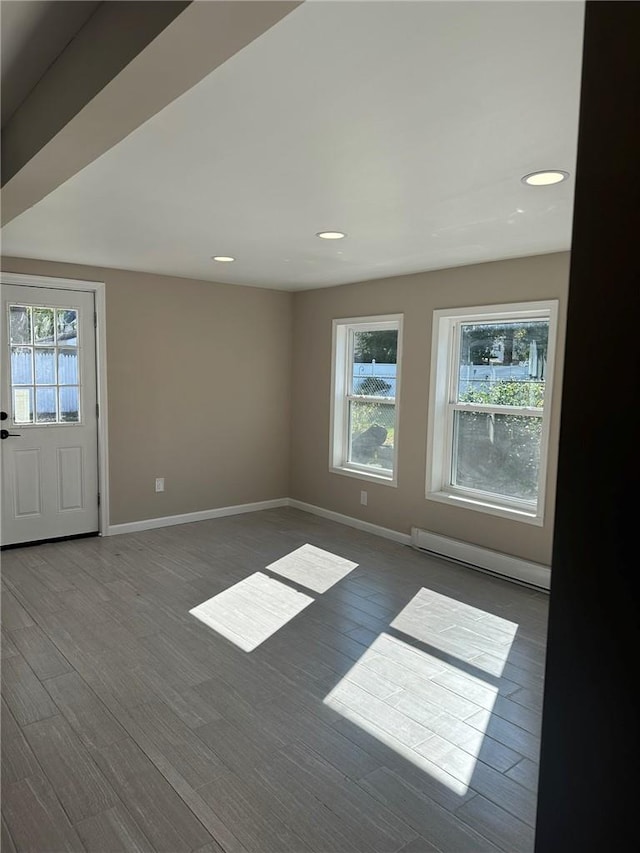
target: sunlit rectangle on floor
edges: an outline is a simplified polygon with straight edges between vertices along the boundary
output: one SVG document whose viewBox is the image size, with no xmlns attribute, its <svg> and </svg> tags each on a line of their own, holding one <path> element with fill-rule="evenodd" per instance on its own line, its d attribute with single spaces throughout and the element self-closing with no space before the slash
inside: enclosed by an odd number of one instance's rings
<svg viewBox="0 0 640 853">
<path fill-rule="evenodd" d="M 321 593 L 326 591 L 356 568 L 358 564 L 330 552 L 309 544 L 305 544 L 288 554 L 267 566 L 267 570 L 289 579 L 316 592 Z"/>
<path fill-rule="evenodd" d="M 516 623 L 429 589 L 423 587 L 397 615 L 390 624 L 393 629 L 406 635 L 409 641 L 416 640 L 439 649 L 446 656 L 451 656 L 474 663 L 475 668 L 486 669 L 477 660 L 478 656 L 489 649 L 493 658 L 490 672 L 500 676 L 519 626 Z"/>
<path fill-rule="evenodd" d="M 475 665 L 473 659 L 481 654 L 482 644 L 488 645 L 501 670 L 506 661 L 518 628 L 517 624 L 426 589 L 421 589 L 391 623 L 396 632 L 401 632 L 406 639 L 382 632 L 325 698 L 324 703 L 460 796 L 467 792 L 485 744 L 486 732 L 499 688 L 497 678 Z"/>
<path fill-rule="evenodd" d="M 276 632 L 313 602 L 313 598 L 260 572 L 257 572 L 190 610 L 189 613 L 248 653 L 252 651 Z"/>
</svg>

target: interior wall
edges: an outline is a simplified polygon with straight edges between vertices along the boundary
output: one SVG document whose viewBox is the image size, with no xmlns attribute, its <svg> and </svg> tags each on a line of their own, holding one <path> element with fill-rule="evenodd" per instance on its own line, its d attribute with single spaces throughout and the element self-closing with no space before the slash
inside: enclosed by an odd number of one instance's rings
<svg viewBox="0 0 640 853">
<path fill-rule="evenodd" d="M 106 282 L 107 372 L 109 415 L 110 523 L 116 524 L 285 497 L 289 491 L 292 297 L 290 293 L 133 272 L 32 260 L 5 258 L 1 268 L 11 272 Z M 166 492 L 155 493 L 155 477 L 165 477 Z"/>
<path fill-rule="evenodd" d="M 551 558 L 560 397 L 569 253 L 555 253 L 302 292 L 290 293 L 110 269 L 23 259 L 2 259 L 5 271 L 106 282 L 111 525 L 289 496 L 296 499 L 405 533 L 414 526 L 547 565 Z M 556 298 L 560 305 L 545 517 L 542 528 L 428 500 L 424 497 L 432 315 L 434 309 Z M 404 313 L 402 393 L 400 409 L 397 488 L 328 472 L 329 450 L 332 318 Z M 157 476 L 165 477 L 167 491 L 155 494 L 154 483 Z M 360 506 L 360 490 L 368 491 L 368 506 Z"/>
<path fill-rule="evenodd" d="M 556 253 L 294 293 L 293 390 L 291 496 L 296 499 L 404 533 L 413 526 L 546 565 L 551 563 L 553 522 L 565 316 L 569 269 L 569 253 Z M 425 499 L 426 442 L 433 310 L 440 309 L 543 299 L 559 299 L 559 324 L 554 382 L 544 526 L 539 527 Z M 398 454 L 398 487 L 367 481 L 329 472 L 329 449 L 332 319 L 382 314 L 403 313 L 404 319 Z M 360 505 L 360 490 L 368 491 L 368 506 Z"/>
</svg>

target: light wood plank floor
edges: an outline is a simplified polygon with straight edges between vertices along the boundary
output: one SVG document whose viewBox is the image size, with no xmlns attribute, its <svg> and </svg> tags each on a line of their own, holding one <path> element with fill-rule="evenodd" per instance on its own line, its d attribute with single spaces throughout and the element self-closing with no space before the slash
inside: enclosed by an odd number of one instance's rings
<svg viewBox="0 0 640 853">
<path fill-rule="evenodd" d="M 2 851 L 116 851 L 321 853 L 477 853 L 528 853 L 533 847 L 547 596 L 422 554 L 408 548 L 289 508 L 127 535 L 12 550 L 3 553 Z"/>
</svg>

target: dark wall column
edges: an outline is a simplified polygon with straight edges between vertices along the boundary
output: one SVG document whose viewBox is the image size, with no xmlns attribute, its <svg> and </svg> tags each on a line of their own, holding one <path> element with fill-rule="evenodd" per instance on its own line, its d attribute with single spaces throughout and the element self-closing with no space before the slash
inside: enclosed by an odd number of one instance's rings
<svg viewBox="0 0 640 853">
<path fill-rule="evenodd" d="M 632 850 L 640 835 L 637 746 L 640 710 L 632 696 L 640 684 L 640 583 L 640 515 L 635 508 L 640 481 L 638 468 L 640 377 L 640 69 L 640 3 L 634 2 L 596 2 L 586 3 L 585 39 L 561 428 L 536 843 L 536 853 L 579 853 Z"/>
</svg>

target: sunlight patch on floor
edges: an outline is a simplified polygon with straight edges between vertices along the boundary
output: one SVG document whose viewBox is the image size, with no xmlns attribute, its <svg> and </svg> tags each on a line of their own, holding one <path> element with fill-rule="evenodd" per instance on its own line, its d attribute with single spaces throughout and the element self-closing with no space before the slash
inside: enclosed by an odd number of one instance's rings
<svg viewBox="0 0 640 853">
<path fill-rule="evenodd" d="M 482 751 L 492 711 L 498 692 L 499 679 L 474 663 L 488 648 L 493 662 L 502 671 L 517 630 L 517 624 L 422 588 L 390 624 L 395 634 L 382 632 L 324 699 L 326 704 L 384 744 L 459 795 L 466 793 Z M 402 632 L 404 639 L 395 635 Z"/>
<path fill-rule="evenodd" d="M 267 566 L 267 570 L 289 579 L 318 593 L 324 593 L 336 583 L 344 578 L 359 565 L 358 564 L 310 544 L 305 544 Z"/>
<path fill-rule="evenodd" d="M 422 588 L 393 620 L 390 626 L 410 638 L 435 647 L 446 655 L 450 655 L 472 663 L 475 668 L 482 669 L 493 675 L 501 675 L 518 628 L 518 624 L 429 589 Z M 488 656 L 487 665 L 479 662 Z"/>
<path fill-rule="evenodd" d="M 287 585 L 260 572 L 257 572 L 191 609 L 189 613 L 245 651 L 250 653 L 285 625 L 314 601 L 312 597 L 294 589 Z"/>
</svg>

